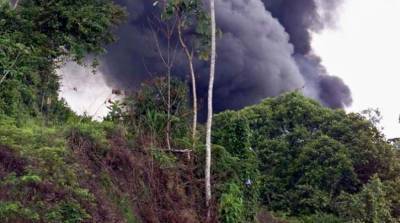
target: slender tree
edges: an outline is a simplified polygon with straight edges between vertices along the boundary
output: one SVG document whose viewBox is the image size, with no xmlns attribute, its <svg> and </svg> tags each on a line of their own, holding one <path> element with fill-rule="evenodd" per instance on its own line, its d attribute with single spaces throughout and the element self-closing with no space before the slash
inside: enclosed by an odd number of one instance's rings
<svg viewBox="0 0 400 223">
<path fill-rule="evenodd" d="M 216 53 L 216 32 L 215 9 L 215 0 L 210 0 L 210 7 L 211 29 L 211 46 L 210 71 L 208 91 L 208 109 L 206 129 L 206 148 L 205 181 L 205 192 L 206 198 L 207 216 L 208 220 L 210 216 L 210 204 L 212 196 L 211 193 L 211 136 L 212 126 L 213 104 L 213 90 L 215 73 Z"/>
<path fill-rule="evenodd" d="M 196 79 L 193 62 L 193 52 L 189 50 L 189 48 L 186 43 L 183 36 L 182 29 L 184 25 L 182 19 L 179 15 L 178 18 L 178 35 L 181 47 L 182 47 L 188 60 L 189 67 L 192 85 L 192 101 L 193 105 L 192 132 L 192 143 L 193 150 L 195 146 L 197 127 L 197 109 L 198 111 L 197 104 L 197 94 Z"/>
<path fill-rule="evenodd" d="M 202 0 L 169 0 L 164 9 L 164 17 L 170 18 L 172 17 L 176 17 L 177 23 L 177 36 L 182 49 L 187 58 L 188 62 L 192 88 L 192 106 L 193 111 L 192 124 L 192 148 L 196 147 L 195 146 L 197 131 L 197 125 L 198 109 L 197 94 L 196 77 L 194 65 L 194 60 L 197 55 L 201 59 L 207 60 L 209 51 L 208 47 L 210 44 L 209 18 L 206 11 L 202 6 Z M 189 36 L 185 35 L 185 30 L 190 30 L 193 35 Z"/>
<path fill-rule="evenodd" d="M 175 18 L 173 21 L 168 21 L 160 20 L 156 18 L 156 20 L 158 26 L 157 30 L 152 24 L 152 21 L 149 21 L 153 35 L 157 50 L 162 61 L 166 69 L 167 73 L 167 99 L 163 98 L 165 102 L 167 109 L 166 137 L 167 150 L 172 150 L 171 143 L 171 123 L 172 119 L 171 112 L 171 81 L 172 69 L 174 65 L 176 57 L 176 49 L 178 44 L 173 44 L 173 36 L 177 22 Z M 165 54 L 161 48 L 157 33 L 160 32 L 165 38 L 167 42 L 167 47 Z"/>
</svg>

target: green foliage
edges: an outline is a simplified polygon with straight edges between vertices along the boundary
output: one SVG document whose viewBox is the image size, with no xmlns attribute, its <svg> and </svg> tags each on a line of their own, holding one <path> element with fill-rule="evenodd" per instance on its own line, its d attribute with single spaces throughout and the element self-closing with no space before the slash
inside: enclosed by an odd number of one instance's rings
<svg viewBox="0 0 400 223">
<path fill-rule="evenodd" d="M 232 223 L 243 222 L 245 218 L 244 216 L 245 208 L 243 201 L 243 195 L 241 191 L 239 186 L 234 183 L 229 183 L 227 186 L 226 192 L 225 192 L 221 195 L 219 209 L 219 218 L 220 222 L 227 223 Z"/>
<path fill-rule="evenodd" d="M 385 181 L 383 182 L 385 190 L 386 198 L 387 201 L 390 202 L 391 213 L 392 217 L 396 219 L 400 219 L 400 179 L 398 178 L 394 179 L 396 180 Z"/>
<path fill-rule="evenodd" d="M 220 177 L 220 182 L 225 182 L 233 180 L 240 185 L 240 190 L 243 191 L 243 203 L 244 207 L 243 214 L 246 220 L 252 220 L 259 206 L 260 180 L 259 165 L 257 157 L 255 152 L 252 148 L 250 142 L 252 133 L 249 127 L 249 122 L 247 118 L 239 115 L 237 113 L 228 111 L 218 115 L 214 119 L 214 125 L 219 127 L 214 129 L 213 134 L 213 142 L 218 145 L 222 145 L 225 147 L 221 151 L 222 153 L 214 151 L 215 168 L 212 168 L 216 175 Z M 226 188 L 225 184 L 222 184 L 221 188 Z"/>
<path fill-rule="evenodd" d="M 119 202 L 119 207 L 121 210 L 127 223 L 139 223 L 139 221 L 135 215 L 135 213 L 133 213 L 133 209 L 129 202 L 126 198 L 122 198 Z"/>
<path fill-rule="evenodd" d="M 141 87 L 136 93 L 129 97 L 125 98 L 123 102 L 116 102 L 112 105 L 113 109 L 106 119 L 112 121 L 128 126 L 128 131 L 135 134 L 139 141 L 144 141 L 150 139 L 152 146 L 156 146 L 161 147 L 165 146 L 165 137 L 168 118 L 167 96 L 168 86 L 165 78 L 156 78 L 146 83 L 143 83 Z M 191 113 L 188 106 L 188 92 L 186 84 L 176 79 L 171 79 L 171 136 L 173 145 L 180 144 L 189 134 L 189 119 Z"/>
<path fill-rule="evenodd" d="M 19 202 L 4 202 L 0 201 L 0 218 L 2 221 L 9 222 L 14 222 L 18 220 L 16 219 L 22 219 L 32 221 L 37 221 L 40 219 L 39 218 L 38 214 L 28 208 L 23 208 Z"/>
<path fill-rule="evenodd" d="M 345 222 L 343 219 L 333 214 L 325 213 L 317 213 L 312 215 L 296 217 L 292 217 L 288 216 L 283 213 L 280 213 L 273 217 L 279 216 L 278 217 L 279 221 L 276 222 L 298 223 L 341 223 Z"/>
<path fill-rule="evenodd" d="M 209 56 L 209 50 L 211 47 L 211 41 L 210 18 L 206 10 L 204 10 L 203 2 L 200 0 L 168 0 L 165 5 L 160 6 L 162 7 L 161 19 L 166 22 L 170 21 L 179 20 L 178 24 L 180 29 L 184 32 L 190 30 L 191 36 L 186 41 L 192 42 L 186 45 L 194 46 L 192 50 L 196 53 L 198 58 L 204 60 L 208 60 Z"/>
<path fill-rule="evenodd" d="M 55 71 L 64 61 L 73 60 L 80 63 L 87 54 L 100 55 L 104 50 L 104 45 L 113 41 L 112 28 L 124 18 L 124 11 L 110 0 L 83 0 L 71 2 L 67 0 L 43 1 L 25 0 L 20 3 L 17 10 L 13 10 L 9 4 L 0 4 L 0 113 L 20 119 L 27 119 L 31 117 L 43 117 L 46 122 L 65 122 L 74 116 L 63 100 L 59 100 L 58 96 L 59 86 L 59 78 Z"/>
<path fill-rule="evenodd" d="M 161 167 L 162 168 L 171 168 L 176 166 L 176 161 L 177 161 L 176 157 L 163 151 L 159 149 L 153 149 L 152 148 L 151 153 L 153 157 Z"/>
<path fill-rule="evenodd" d="M 107 122 L 100 122 L 102 123 L 91 121 L 82 121 L 84 122 L 73 123 L 69 125 L 65 133 L 66 137 L 69 139 L 78 139 L 87 140 L 92 143 L 93 148 L 95 148 L 99 155 L 103 156 L 109 148 L 108 137 L 107 133 L 113 131 L 114 127 L 113 123 Z"/>
<path fill-rule="evenodd" d="M 115 123 L 119 123 L 119 122 L 123 121 L 124 112 L 123 109 L 123 105 L 120 101 L 116 100 L 117 101 L 111 101 L 111 104 L 108 106 L 106 107 L 109 109 L 109 113 L 107 115 L 104 119 L 104 120 L 109 121 L 111 121 Z"/>
<path fill-rule="evenodd" d="M 64 222 L 65 223 L 79 223 L 89 219 L 90 217 L 86 212 L 78 203 L 72 202 L 62 202 L 62 203 L 58 205 L 52 209 L 50 211 L 46 216 L 47 222 L 52 223 Z"/>
<path fill-rule="evenodd" d="M 9 5 L 9 1 L 0 1 L 0 148 L 16 166 L 8 170 L 0 169 L 0 222 L 90 222 L 89 209 L 95 196 L 79 182 L 86 174 L 74 159 L 73 152 L 79 151 L 69 149 L 67 140 L 75 140 L 76 150 L 89 146 L 96 157 L 103 157 L 109 149 L 108 139 L 116 135 L 125 136 L 132 133 L 144 146 L 150 137 L 152 147 L 164 147 L 166 122 L 171 121 L 173 147 L 190 147 L 189 124 L 188 91 L 185 84 L 175 79 L 171 82 L 172 118 L 168 121 L 166 97 L 168 87 L 165 79 L 159 78 L 143 84 L 140 91 L 121 102 L 114 102 L 106 122 L 101 123 L 93 122 L 85 117 L 79 119 L 58 96 L 59 80 L 56 70 L 66 61 L 72 60 L 83 65 L 84 57 L 90 54 L 96 57 L 105 51 L 104 45 L 115 41 L 111 31 L 125 16 L 123 10 L 110 0 L 24 0 L 15 11 Z M 260 205 L 266 205 L 269 209 L 290 215 L 290 222 L 393 222 L 400 217 L 399 155 L 385 139 L 376 127 L 380 117 L 370 112 L 365 113 L 370 121 L 359 114 L 347 114 L 343 111 L 328 109 L 296 93 L 291 93 L 236 112 L 230 111 L 219 114 L 215 118 L 213 137 L 213 176 L 218 201 L 220 222 L 252 222 Z M 210 19 L 199 0 L 171 0 L 162 5 L 162 20 L 169 21 L 180 18 L 179 28 L 192 34 L 187 40 L 199 59 L 207 59 L 210 40 Z M 137 222 L 129 200 L 121 196 L 115 196 L 115 202 L 128 222 Z M 176 167 L 176 157 L 159 150 L 151 150 L 152 157 L 164 168 Z M 105 174 L 99 179 L 107 191 L 114 186 L 109 176 Z M 52 123 L 69 125 L 49 127 Z"/>
<path fill-rule="evenodd" d="M 21 181 L 23 184 L 34 183 L 38 183 L 42 181 L 41 177 L 37 175 L 33 174 L 28 174 L 26 175 L 25 175 L 21 177 Z"/>
<path fill-rule="evenodd" d="M 307 216 L 311 219 L 321 216 L 336 214 L 338 207 L 334 205 L 337 197 L 342 193 L 355 194 L 375 175 L 386 182 L 393 182 L 397 177 L 399 168 L 398 155 L 375 126 L 359 114 L 347 114 L 343 111 L 325 108 L 313 101 L 304 97 L 297 93 L 290 93 L 276 98 L 264 100 L 261 104 L 249 107 L 237 112 L 229 111 L 216 115 L 214 125 L 213 142 L 225 147 L 224 157 L 233 157 L 228 159 L 220 157 L 217 152 L 214 162 L 218 169 L 216 175 L 226 177 L 217 178 L 221 182 L 226 182 L 230 179 L 243 179 L 250 172 L 258 176 L 261 195 L 260 200 L 272 211 L 284 212 L 294 216 Z M 397 206 L 396 202 L 388 201 L 391 205 L 384 207 L 393 212 Z M 396 195 L 397 188 L 392 185 L 391 193 Z M 256 209 L 257 205 L 251 205 L 245 210 Z M 250 156 L 249 147 L 254 151 L 254 157 Z M 248 167 L 242 165 L 249 162 Z"/>
<path fill-rule="evenodd" d="M 340 218 L 332 214 L 315 214 L 310 216 L 302 218 L 301 219 L 303 223 L 339 223 L 343 223 L 343 219 Z"/>
<path fill-rule="evenodd" d="M 114 39 L 111 28 L 120 23 L 124 16 L 124 12 L 116 5 L 112 1 L 106 0 L 81 0 L 73 2 L 67 0 L 47 1 L 39 1 L 27 0 L 20 5 L 18 12 L 22 18 L 31 21 L 29 27 L 31 32 L 37 34 L 37 38 L 32 39 L 40 42 L 39 50 L 48 55 L 58 58 L 61 56 L 67 56 L 79 62 L 89 53 L 98 54 L 104 52 L 104 45 L 112 42 Z M 45 45 L 49 48 L 44 49 Z"/>
<path fill-rule="evenodd" d="M 61 129 L 46 127 L 33 121 L 18 125 L 15 119 L 2 117 L 0 120 L 0 145 L 7 145 L 11 154 L 9 160 L 16 165 L 13 170 L 9 170 L 0 174 L 0 190 L 5 192 L 2 195 L 0 221 L 12 222 L 24 219 L 42 222 L 81 222 L 89 217 L 85 209 L 80 205 L 83 203 L 90 204 L 93 200 L 93 195 L 85 188 L 80 185 L 78 178 L 83 175 L 72 158 L 70 151 L 67 147 L 65 136 Z M 53 197 L 63 193 L 62 199 Z M 0 149 L 7 149 L 4 147 L 0 147 Z"/>
<path fill-rule="evenodd" d="M 355 175 L 352 169 L 351 162 L 347 155 L 344 147 L 339 143 L 325 136 L 320 136 L 310 142 L 306 143 L 294 151 L 287 147 L 275 147 L 273 146 L 260 150 L 260 157 L 264 176 L 263 183 L 263 193 L 264 199 L 269 199 L 271 207 L 277 210 L 282 210 L 287 209 L 297 214 L 307 214 L 319 211 L 324 211 L 329 210 L 331 197 L 336 195 L 341 190 L 351 190 L 356 182 Z M 279 158 L 275 156 L 279 154 Z"/>
<path fill-rule="evenodd" d="M 361 192 L 353 195 L 348 194 L 344 193 L 338 198 L 337 205 L 340 212 L 339 214 L 345 218 L 349 222 L 377 223 L 380 222 L 398 222 L 391 216 L 390 199 L 387 198 L 386 189 L 383 184 L 378 177 L 374 176 L 369 183 L 364 186 Z"/>
<path fill-rule="evenodd" d="M 214 125 L 219 127 L 213 131 L 213 141 L 215 144 L 222 145 L 233 155 L 240 157 L 246 154 L 246 151 L 252 151 L 250 142 L 251 136 L 251 131 L 249 126 L 249 122 L 246 117 L 242 116 L 235 112 L 227 111 L 220 114 L 215 117 Z"/>
</svg>

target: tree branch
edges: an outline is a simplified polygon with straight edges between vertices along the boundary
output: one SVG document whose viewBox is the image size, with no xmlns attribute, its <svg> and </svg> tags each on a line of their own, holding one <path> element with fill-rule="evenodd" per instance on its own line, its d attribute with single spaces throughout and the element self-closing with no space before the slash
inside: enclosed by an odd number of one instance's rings
<svg viewBox="0 0 400 223">
<path fill-rule="evenodd" d="M 16 64 L 20 55 L 19 53 L 18 53 L 13 63 L 10 67 L 9 70 L 7 70 L 0 81 L 0 86 L 2 83 L 10 72 L 10 68 L 11 70 Z"/>
</svg>

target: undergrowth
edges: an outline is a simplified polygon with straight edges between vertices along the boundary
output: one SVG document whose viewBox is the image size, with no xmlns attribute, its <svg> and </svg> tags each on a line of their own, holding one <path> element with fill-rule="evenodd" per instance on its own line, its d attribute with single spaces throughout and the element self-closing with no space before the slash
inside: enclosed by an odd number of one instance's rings
<svg viewBox="0 0 400 223">
<path fill-rule="evenodd" d="M 1 117 L 0 122 L 0 143 L 3 156 L 6 160 L 15 159 L 14 165 L 19 165 L 12 168 L 7 169 L 4 162 L 2 170 L 0 174 L 1 181 L 0 186 L 3 191 L 0 196 L 0 219 L 5 219 L 9 222 L 13 222 L 17 217 L 33 221 L 56 222 L 81 222 L 90 218 L 83 204 L 90 204 L 94 198 L 93 196 L 87 189 L 80 186 L 78 177 L 79 167 L 74 161 L 71 151 L 67 147 L 66 139 L 63 131 L 56 127 L 46 127 L 34 122 L 29 122 L 19 126 L 13 119 Z M 23 213 L 17 215 L 14 213 Z"/>
</svg>

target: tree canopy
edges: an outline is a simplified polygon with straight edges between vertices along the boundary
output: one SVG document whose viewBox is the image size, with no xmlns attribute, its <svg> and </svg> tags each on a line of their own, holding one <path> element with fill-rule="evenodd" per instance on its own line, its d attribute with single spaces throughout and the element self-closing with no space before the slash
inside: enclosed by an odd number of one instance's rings
<svg viewBox="0 0 400 223">
<path fill-rule="evenodd" d="M 333 110 L 322 106 L 318 103 L 297 93 L 289 93 L 282 96 L 264 101 L 258 105 L 252 106 L 236 112 L 229 111 L 218 114 L 215 119 L 215 127 L 214 138 L 216 143 L 224 147 L 228 153 L 237 158 L 242 162 L 246 162 L 246 154 L 253 150 L 257 157 L 257 165 L 253 165 L 253 175 L 259 171 L 258 179 L 260 183 L 260 201 L 271 210 L 298 216 L 320 213 L 338 213 L 337 204 L 337 198 L 342 194 L 357 194 L 375 176 L 384 182 L 392 182 L 398 178 L 399 162 L 398 152 L 390 145 L 374 125 L 359 114 L 353 113 L 346 114 L 343 110 Z M 246 169 L 238 169 L 238 175 L 252 176 L 243 173 Z M 239 182 L 245 182 L 243 176 Z"/>
<path fill-rule="evenodd" d="M 14 10 L 7 1 L 1 1 L 0 6 L 0 113 L 13 116 L 33 115 L 38 116 L 42 114 L 50 116 L 65 116 L 56 114 L 68 113 L 64 102 L 58 100 L 59 78 L 56 73 L 56 69 L 65 62 L 71 60 L 82 63 L 85 57 L 90 54 L 95 56 L 104 52 L 104 45 L 115 41 L 112 31 L 113 27 L 121 22 L 125 14 L 121 8 L 109 0 L 80 0 L 74 1 L 62 0 L 58 1 L 24 0 Z M 66 118 L 64 117 L 52 117 L 56 118 Z"/>
</svg>

